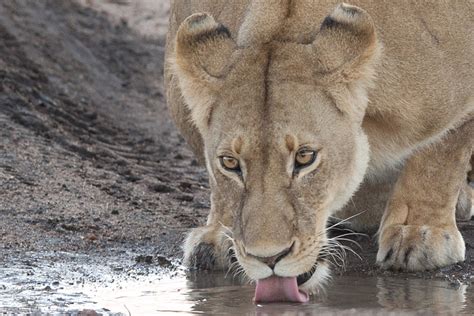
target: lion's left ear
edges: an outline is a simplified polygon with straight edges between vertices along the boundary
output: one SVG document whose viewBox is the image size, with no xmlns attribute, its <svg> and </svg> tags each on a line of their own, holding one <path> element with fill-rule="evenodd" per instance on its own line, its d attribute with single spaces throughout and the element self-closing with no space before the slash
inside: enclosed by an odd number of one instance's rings
<svg viewBox="0 0 474 316">
<path fill-rule="evenodd" d="M 216 23 L 213 17 L 205 13 L 196 13 L 185 19 L 180 26 L 177 32 L 173 69 L 178 79 L 179 85 L 185 101 L 191 112 L 192 119 L 201 133 L 205 131 L 215 99 L 216 94 L 223 84 L 223 80 L 229 71 L 231 63 L 231 57 L 236 48 L 236 46 L 227 28 L 221 24 Z"/>
<path fill-rule="evenodd" d="M 333 87 L 336 91 L 343 85 L 350 88 L 346 93 L 356 93 L 361 100 L 360 104 L 354 104 L 350 110 L 342 103 L 343 111 L 353 111 L 364 112 L 367 102 L 366 90 L 371 84 L 374 78 L 376 67 L 382 52 L 382 46 L 378 39 L 373 21 L 369 14 L 361 8 L 343 3 L 337 6 L 330 15 L 325 18 L 321 25 L 320 30 L 312 44 L 313 57 L 316 79 Z M 340 98 L 340 93 L 336 93 Z"/>
</svg>

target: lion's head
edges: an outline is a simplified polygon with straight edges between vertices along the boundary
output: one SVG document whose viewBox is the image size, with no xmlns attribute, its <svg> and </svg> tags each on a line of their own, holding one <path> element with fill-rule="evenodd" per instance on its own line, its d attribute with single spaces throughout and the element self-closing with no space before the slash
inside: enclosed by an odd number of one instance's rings
<svg viewBox="0 0 474 316">
<path fill-rule="evenodd" d="M 275 275 L 288 286 L 298 285 L 304 292 L 313 292 L 327 275 L 328 265 L 326 261 L 330 251 L 326 234 L 326 227 L 329 216 L 345 204 L 362 180 L 368 164 L 369 150 L 367 139 L 361 127 L 367 103 L 367 89 L 373 80 L 375 65 L 381 50 L 371 18 L 366 12 L 356 7 L 341 4 L 322 23 L 320 29 L 309 42 L 292 41 L 278 36 L 280 18 L 277 11 L 263 24 L 256 15 L 248 17 L 234 38 L 226 28 L 205 13 L 191 15 L 181 25 L 176 36 L 174 68 L 184 98 L 204 142 L 207 168 L 209 173 L 213 200 L 217 200 L 232 216 L 230 231 L 233 249 L 239 264 L 251 279 L 263 280 Z M 261 281 L 261 295 L 264 299 L 266 285 Z"/>
</svg>

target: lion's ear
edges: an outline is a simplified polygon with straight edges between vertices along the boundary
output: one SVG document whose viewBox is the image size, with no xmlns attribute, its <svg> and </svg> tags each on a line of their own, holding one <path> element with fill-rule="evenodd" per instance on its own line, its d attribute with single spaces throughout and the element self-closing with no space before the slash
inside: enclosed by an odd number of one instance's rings
<svg viewBox="0 0 474 316">
<path fill-rule="evenodd" d="M 331 78 L 331 80 L 350 82 L 372 74 L 373 63 L 378 59 L 381 50 L 381 46 L 377 39 L 374 23 L 368 13 L 360 8 L 342 3 L 336 7 L 330 15 L 326 17 L 322 23 L 320 30 L 312 44 L 318 73 L 337 76 L 339 78 Z"/>
<path fill-rule="evenodd" d="M 236 46 L 230 35 L 230 33 L 226 27 L 216 22 L 213 17 L 205 13 L 196 13 L 185 19 L 180 26 L 177 33 L 175 47 L 175 53 L 173 66 L 175 75 L 177 76 L 180 88 L 186 103 L 190 110 L 192 118 L 199 130 L 202 132 L 206 129 L 208 121 L 215 98 L 216 93 L 220 88 L 226 75 L 229 71 L 231 56 Z"/>
<path fill-rule="evenodd" d="M 368 101 L 367 90 L 373 82 L 377 67 L 382 51 L 382 45 L 378 40 L 373 21 L 367 12 L 355 6 L 348 5 L 343 3 L 337 6 L 330 15 L 325 18 L 321 26 L 320 30 L 311 46 L 315 68 L 316 79 L 328 87 L 328 91 L 336 101 L 338 108 L 345 113 L 349 113 L 357 119 L 362 121 Z"/>
</svg>

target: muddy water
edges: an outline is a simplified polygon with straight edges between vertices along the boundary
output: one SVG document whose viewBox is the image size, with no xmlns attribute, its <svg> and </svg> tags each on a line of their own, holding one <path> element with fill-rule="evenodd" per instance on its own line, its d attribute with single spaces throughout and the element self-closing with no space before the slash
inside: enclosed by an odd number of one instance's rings
<svg viewBox="0 0 474 316">
<path fill-rule="evenodd" d="M 150 301 L 155 300 L 155 312 L 163 314 L 181 312 L 201 314 L 266 315 L 310 315 L 333 314 L 385 314 L 389 313 L 420 314 L 430 314 L 434 312 L 442 314 L 462 313 L 471 314 L 474 310 L 474 292 L 465 285 L 453 287 L 445 282 L 430 280 L 404 280 L 389 278 L 366 278 L 341 276 L 334 279 L 326 294 L 315 298 L 309 304 L 261 304 L 255 305 L 251 303 L 254 289 L 253 285 L 240 285 L 229 277 L 225 278 L 220 274 L 199 274 L 180 279 L 163 281 L 156 287 L 156 291 L 149 296 Z"/>
<path fill-rule="evenodd" d="M 326 293 L 316 297 L 308 304 L 278 304 L 254 305 L 252 301 L 254 286 L 249 284 L 243 284 L 229 276 L 219 273 L 188 273 L 176 262 L 160 262 L 155 259 L 151 264 L 136 264 L 136 253 L 113 254 L 109 257 L 84 255 L 57 252 L 46 254 L 27 253 L 11 260 L 0 268 L 0 312 L 13 313 L 69 313 L 74 314 L 84 310 L 93 310 L 101 314 L 148 315 L 171 315 L 182 314 L 279 315 L 384 314 L 472 314 L 474 310 L 474 289 L 464 284 L 451 284 L 446 281 L 381 277 L 373 277 L 335 276 Z"/>
</svg>

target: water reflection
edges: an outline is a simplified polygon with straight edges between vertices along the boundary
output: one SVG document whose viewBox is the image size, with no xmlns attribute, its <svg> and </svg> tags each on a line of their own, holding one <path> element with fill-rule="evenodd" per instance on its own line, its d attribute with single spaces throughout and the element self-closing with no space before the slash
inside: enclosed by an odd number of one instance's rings
<svg viewBox="0 0 474 316">
<path fill-rule="evenodd" d="M 463 311 L 473 313 L 474 311 L 474 306 L 467 307 L 468 286 L 464 284 L 451 285 L 447 282 L 432 280 L 410 279 L 404 280 L 377 278 L 377 295 L 378 303 L 382 306 L 389 309 L 394 309 L 399 308 L 417 310 L 430 310 L 448 314 L 456 314 Z M 474 295 L 471 288 L 470 301 L 474 300 Z"/>
<path fill-rule="evenodd" d="M 326 295 L 313 299 L 310 303 L 302 305 L 296 304 L 279 304 L 255 305 L 251 303 L 254 289 L 252 285 L 241 285 L 238 281 L 223 277 L 223 275 L 211 273 L 201 273 L 188 275 L 187 290 L 184 294 L 183 300 L 195 303 L 189 312 L 199 314 L 271 315 L 325 315 L 340 314 L 345 315 L 362 314 L 366 315 L 391 314 L 395 315 L 404 314 L 412 315 L 449 314 L 471 314 L 474 309 L 472 303 L 474 296 L 473 290 L 466 285 L 461 285 L 456 287 L 450 286 L 449 282 L 434 280 L 387 278 L 381 277 L 365 278 L 344 276 L 335 278 Z"/>
</svg>

